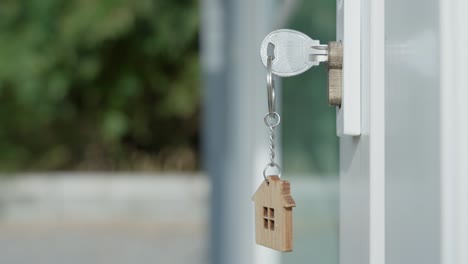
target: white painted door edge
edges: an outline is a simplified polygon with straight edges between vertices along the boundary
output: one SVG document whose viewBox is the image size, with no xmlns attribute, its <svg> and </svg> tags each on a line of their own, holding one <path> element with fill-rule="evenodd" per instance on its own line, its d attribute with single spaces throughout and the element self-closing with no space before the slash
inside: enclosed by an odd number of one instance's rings
<svg viewBox="0 0 468 264">
<path fill-rule="evenodd" d="M 337 135 L 342 136 L 346 135 L 353 136 L 357 136 L 361 135 L 361 0 L 337 0 L 337 27 L 336 40 L 343 42 L 343 51 L 342 102 L 341 107 L 337 107 Z"/>
<path fill-rule="evenodd" d="M 440 87 L 441 109 L 441 138 L 440 142 L 441 158 L 441 241 L 441 264 L 463 264 L 468 263 L 468 138 L 468 106 L 465 101 L 468 96 L 468 49 L 468 32 L 466 28 L 468 21 L 466 14 L 468 4 L 467 0 L 460 0 L 444 1 L 439 1 L 440 9 L 440 59 L 441 81 Z"/>
</svg>

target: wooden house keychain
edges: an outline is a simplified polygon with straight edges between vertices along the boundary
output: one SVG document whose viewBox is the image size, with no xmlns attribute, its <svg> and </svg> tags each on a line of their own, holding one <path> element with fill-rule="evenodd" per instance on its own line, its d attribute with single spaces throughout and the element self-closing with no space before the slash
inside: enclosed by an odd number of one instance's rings
<svg viewBox="0 0 468 264">
<path fill-rule="evenodd" d="M 264 116 L 264 121 L 270 131 L 269 162 L 263 171 L 264 180 L 255 193 L 252 199 L 255 205 L 255 227 L 256 243 L 279 251 L 292 251 L 293 246 L 292 219 L 292 207 L 295 207 L 295 202 L 290 194 L 290 185 L 288 181 L 281 180 L 281 168 L 275 161 L 275 127 L 279 125 L 280 121 L 280 116 L 275 110 L 275 94 L 272 69 L 272 56 L 268 56 L 267 63 L 267 83 L 268 105 L 268 113 Z M 277 169 L 276 175 L 266 175 L 269 168 Z"/>
</svg>

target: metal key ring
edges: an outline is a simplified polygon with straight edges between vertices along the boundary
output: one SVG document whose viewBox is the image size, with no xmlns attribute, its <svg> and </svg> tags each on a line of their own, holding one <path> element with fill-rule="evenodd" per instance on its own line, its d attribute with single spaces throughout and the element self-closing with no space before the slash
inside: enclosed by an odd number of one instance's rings
<svg viewBox="0 0 468 264">
<path fill-rule="evenodd" d="M 276 112 L 272 112 L 274 113 L 266 113 L 266 115 L 264 117 L 264 121 L 267 126 L 273 128 L 279 125 L 281 119 L 278 113 Z"/>
<path fill-rule="evenodd" d="M 273 76 L 272 69 L 272 60 L 273 60 L 271 56 L 268 56 L 267 61 L 267 91 L 268 105 L 268 109 L 269 115 L 273 115 L 275 111 L 275 93 Z"/>
<path fill-rule="evenodd" d="M 266 173 L 267 173 L 268 168 L 272 168 L 276 167 L 277 171 L 278 171 L 277 174 L 278 177 L 281 177 L 281 168 L 277 163 L 273 162 L 274 163 L 268 163 L 264 169 L 263 171 L 263 175 L 265 180 L 269 185 L 269 181 L 268 181 Z"/>
</svg>

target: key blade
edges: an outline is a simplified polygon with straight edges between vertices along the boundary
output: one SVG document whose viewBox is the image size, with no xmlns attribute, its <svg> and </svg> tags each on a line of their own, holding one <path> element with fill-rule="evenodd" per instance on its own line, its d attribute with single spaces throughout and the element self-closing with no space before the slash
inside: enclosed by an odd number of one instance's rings
<svg viewBox="0 0 468 264">
<path fill-rule="evenodd" d="M 315 46 L 311 46 L 310 60 L 313 61 L 320 63 L 321 62 L 326 62 L 328 59 L 328 45 L 317 45 Z"/>
</svg>

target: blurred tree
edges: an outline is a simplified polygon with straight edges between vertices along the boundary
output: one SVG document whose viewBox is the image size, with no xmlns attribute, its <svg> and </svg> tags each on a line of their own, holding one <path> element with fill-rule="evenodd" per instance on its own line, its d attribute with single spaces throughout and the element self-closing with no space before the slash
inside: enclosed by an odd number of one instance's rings
<svg viewBox="0 0 468 264">
<path fill-rule="evenodd" d="M 137 169 L 195 169 L 197 165 L 199 90 L 198 40 L 199 17 L 197 0 L 162 1 L 140 0 L 26 0 L 2 0 L 0 7 L 0 170 Z"/>
</svg>

